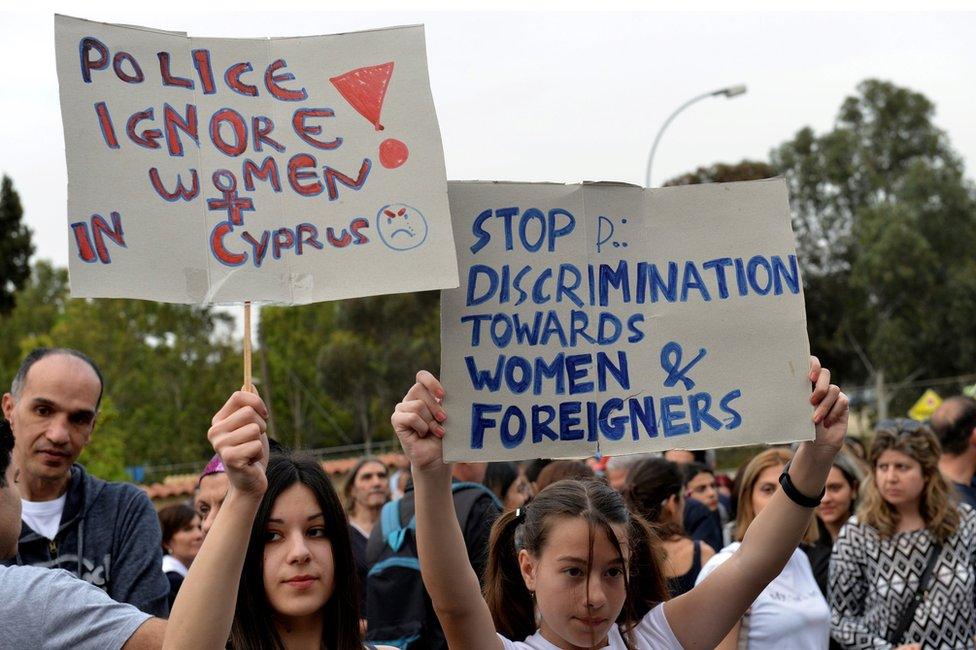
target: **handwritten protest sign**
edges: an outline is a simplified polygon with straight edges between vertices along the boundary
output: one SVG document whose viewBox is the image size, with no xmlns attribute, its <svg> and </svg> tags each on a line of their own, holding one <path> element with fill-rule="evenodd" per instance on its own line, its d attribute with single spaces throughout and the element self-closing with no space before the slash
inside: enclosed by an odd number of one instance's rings
<svg viewBox="0 0 976 650">
<path fill-rule="evenodd" d="M 447 460 L 473 460 L 584 457 L 598 452 L 609 455 L 676 448 L 701 448 L 812 439 L 808 343 L 801 281 L 796 258 L 785 181 L 777 180 L 653 189 L 615 184 L 555 185 L 474 182 L 449 184 L 461 275 L 461 288 L 442 291 L 442 375 L 450 417 L 444 452 Z"/>
<path fill-rule="evenodd" d="M 423 27 L 409 27 L 309 38 L 251 39 L 189 38 L 182 34 L 56 17 L 57 62 L 69 179 L 68 203 L 71 288 L 75 297 L 121 297 L 185 303 L 229 303 L 247 301 L 299 304 L 351 297 L 457 286 L 457 268 L 450 222 L 442 147 L 428 82 Z"/>
</svg>

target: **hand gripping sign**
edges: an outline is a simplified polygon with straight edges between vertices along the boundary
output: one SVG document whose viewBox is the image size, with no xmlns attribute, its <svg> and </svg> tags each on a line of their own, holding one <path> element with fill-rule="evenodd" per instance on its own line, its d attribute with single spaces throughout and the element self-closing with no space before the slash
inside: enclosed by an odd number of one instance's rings
<svg viewBox="0 0 976 650">
<path fill-rule="evenodd" d="M 427 76 L 423 27 L 408 27 L 308 38 L 244 39 L 187 38 L 184 34 L 105 24 L 58 16 L 56 20 L 57 63 L 69 178 L 68 219 L 72 295 L 76 297 L 121 297 L 196 304 L 259 302 L 292 304 L 457 286 L 457 271 L 448 206 L 443 153 Z"/>
<path fill-rule="evenodd" d="M 676 448 L 699 448 L 812 439 L 808 343 L 801 281 L 795 252 L 785 181 L 775 180 L 653 189 L 614 184 L 450 183 L 450 196 L 461 271 L 461 287 L 442 292 L 442 381 L 447 391 L 445 406 L 450 416 L 444 451 L 446 460 L 478 460 L 585 457 L 598 452 L 611 455 Z"/>
</svg>

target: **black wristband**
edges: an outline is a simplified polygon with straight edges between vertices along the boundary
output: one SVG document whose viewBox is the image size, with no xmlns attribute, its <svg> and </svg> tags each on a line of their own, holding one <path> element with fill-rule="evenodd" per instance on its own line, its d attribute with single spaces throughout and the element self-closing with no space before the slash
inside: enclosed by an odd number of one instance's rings
<svg viewBox="0 0 976 650">
<path fill-rule="evenodd" d="M 810 497 L 805 495 L 798 490 L 793 483 L 788 473 L 789 467 L 788 462 L 779 478 L 779 481 L 785 494 L 796 504 L 806 508 L 816 508 L 820 503 L 825 494 L 826 488 L 822 489 L 819 495 L 815 497 Z"/>
</svg>

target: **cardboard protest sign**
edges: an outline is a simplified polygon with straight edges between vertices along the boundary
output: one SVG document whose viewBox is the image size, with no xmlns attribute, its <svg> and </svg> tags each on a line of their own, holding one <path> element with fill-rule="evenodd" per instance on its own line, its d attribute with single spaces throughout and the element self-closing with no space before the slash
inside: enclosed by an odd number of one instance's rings
<svg viewBox="0 0 976 650">
<path fill-rule="evenodd" d="M 446 460 L 477 460 L 584 457 L 598 452 L 609 455 L 676 448 L 701 448 L 812 439 L 808 343 L 801 281 L 796 257 L 785 181 L 777 180 L 651 189 L 615 184 L 560 185 L 475 182 L 450 184 L 450 198 L 461 271 L 461 287 L 442 292 L 442 379 L 449 418 L 445 440 Z"/>
<path fill-rule="evenodd" d="M 56 18 L 57 63 L 69 180 L 68 202 L 71 290 L 74 297 L 122 297 L 195 304 L 251 301 L 292 304 L 457 286 L 457 269 L 450 221 L 442 147 L 428 80 L 423 27 L 408 27 L 308 38 L 242 39 L 190 38 L 178 33 L 91 22 L 60 16 Z"/>
</svg>

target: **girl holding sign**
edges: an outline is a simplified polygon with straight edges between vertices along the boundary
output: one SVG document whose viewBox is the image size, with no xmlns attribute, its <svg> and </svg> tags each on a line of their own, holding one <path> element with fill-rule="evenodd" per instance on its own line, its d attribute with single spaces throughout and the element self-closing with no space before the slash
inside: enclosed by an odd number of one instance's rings
<svg viewBox="0 0 976 650">
<path fill-rule="evenodd" d="M 782 481 L 784 488 L 776 493 L 750 527 L 738 553 L 714 572 L 707 582 L 674 599 L 666 600 L 663 573 L 658 563 L 660 544 L 640 517 L 629 512 L 619 494 L 600 482 L 563 481 L 547 487 L 527 506 L 501 516 L 493 530 L 483 599 L 477 577 L 468 562 L 451 495 L 451 467 L 443 462 L 442 438 L 447 415 L 440 404 L 445 394 L 440 382 L 426 370 L 417 374 L 417 381 L 393 413 L 392 422 L 411 464 L 416 494 L 417 539 L 423 579 L 451 647 L 491 650 L 605 648 L 715 648 L 768 583 L 780 573 L 807 528 L 835 455 L 842 444 L 847 427 L 848 401 L 813 357 L 809 377 L 814 386 L 810 402 L 815 406 L 816 440 L 802 444 Z"/>
<path fill-rule="evenodd" d="M 255 393 L 236 392 L 215 416 L 208 437 L 223 462 L 230 485 L 227 496 L 178 594 L 167 627 L 164 648 L 248 648 L 362 650 L 364 645 L 360 628 L 355 570 L 348 527 L 339 497 L 326 474 L 316 461 L 279 453 L 270 456 L 266 431 L 267 408 Z"/>
</svg>

